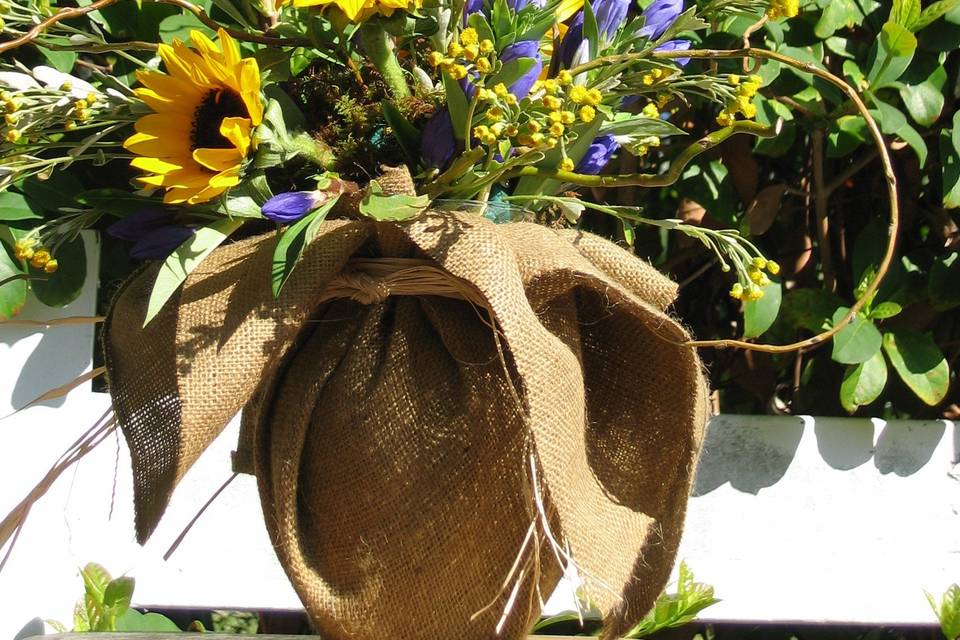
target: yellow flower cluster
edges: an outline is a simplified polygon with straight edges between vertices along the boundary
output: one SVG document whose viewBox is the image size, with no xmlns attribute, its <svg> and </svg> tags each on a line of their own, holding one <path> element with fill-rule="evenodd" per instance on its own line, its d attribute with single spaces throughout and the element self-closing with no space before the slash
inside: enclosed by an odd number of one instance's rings
<svg viewBox="0 0 960 640">
<path fill-rule="evenodd" d="M 531 89 L 531 101 L 521 110 L 517 99 L 502 82 L 490 89 L 480 88 L 477 93 L 478 101 L 491 103 L 484 113 L 488 122 L 473 128 L 473 136 L 479 143 L 491 147 L 505 141 L 511 146 L 529 147 L 539 149 L 553 149 L 559 145 L 564 150 L 558 168 L 563 171 L 572 171 L 576 163 L 565 154 L 565 138 L 574 124 L 592 122 L 597 116 L 597 106 L 601 104 L 603 97 L 600 91 L 573 84 L 573 78 L 567 70 L 561 70 L 556 77 L 537 81 Z"/>
<path fill-rule="evenodd" d="M 15 143 L 22 137 L 22 133 L 16 126 L 20 119 L 20 115 L 19 111 L 21 106 L 19 99 L 8 91 L 2 91 L 0 94 L 0 111 L 4 116 L 4 122 L 8 127 L 4 133 L 4 139 L 10 143 Z"/>
<path fill-rule="evenodd" d="M 478 32 L 474 28 L 470 27 L 465 29 L 460 33 L 459 42 L 451 42 L 447 48 L 446 55 L 438 51 L 432 51 L 426 57 L 427 62 L 434 68 L 438 68 L 448 73 L 453 79 L 458 80 L 465 78 L 471 70 L 475 70 L 478 75 L 483 76 L 491 72 L 495 63 L 494 48 L 494 43 L 488 39 L 480 40 Z"/>
<path fill-rule="evenodd" d="M 766 12 L 767 17 L 773 21 L 782 17 L 787 18 L 796 17 L 799 13 L 799 0 L 772 0 L 770 6 Z"/>
<path fill-rule="evenodd" d="M 58 264 L 57 259 L 53 258 L 50 250 L 40 245 L 38 241 L 35 237 L 28 237 L 16 241 L 14 248 L 14 254 L 16 259 L 22 261 L 29 261 L 30 265 L 37 269 L 41 269 L 47 273 L 52 273 L 56 272 L 58 268 Z"/>
<path fill-rule="evenodd" d="M 641 81 L 643 85 L 649 87 L 655 85 L 661 80 L 667 78 L 669 74 L 663 69 L 657 67 L 646 73 L 641 76 Z"/>
<path fill-rule="evenodd" d="M 756 117 L 756 107 L 751 100 L 757 93 L 762 83 L 762 79 L 756 75 L 751 75 L 745 80 L 735 74 L 730 74 L 727 78 L 730 85 L 737 87 L 736 97 L 728 101 L 725 107 L 716 118 L 717 123 L 723 126 L 731 126 L 736 119 L 736 114 L 742 114 L 747 120 Z"/>
<path fill-rule="evenodd" d="M 746 273 L 749 280 L 746 284 L 737 281 L 731 288 L 729 294 L 732 298 L 749 302 L 758 300 L 763 297 L 762 287 L 769 285 L 770 281 L 764 270 L 773 275 L 777 275 L 780 271 L 779 265 L 774 261 L 758 256 L 747 266 Z"/>
</svg>

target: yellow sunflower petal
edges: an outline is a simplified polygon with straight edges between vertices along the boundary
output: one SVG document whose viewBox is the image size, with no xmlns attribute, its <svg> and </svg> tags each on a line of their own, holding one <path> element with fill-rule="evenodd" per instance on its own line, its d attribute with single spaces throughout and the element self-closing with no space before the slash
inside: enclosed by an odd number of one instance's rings
<svg viewBox="0 0 960 640">
<path fill-rule="evenodd" d="M 168 190 L 164 196 L 164 203 L 169 204 L 179 204 L 188 203 L 192 204 L 197 203 L 191 200 L 204 189 L 197 187 L 193 188 L 173 188 Z"/>
<path fill-rule="evenodd" d="M 231 68 L 238 64 L 241 60 L 239 47 L 236 41 L 221 27 L 218 31 L 218 37 L 223 56 L 223 63 L 227 68 Z"/>
<path fill-rule="evenodd" d="M 194 101 L 182 98 L 175 95 L 167 95 L 159 93 L 151 89 L 141 87 L 134 90 L 134 93 L 152 109 L 157 112 L 166 113 L 176 113 L 185 117 L 190 117 L 195 110 L 197 106 Z"/>
<path fill-rule="evenodd" d="M 190 35 L 191 40 L 205 62 L 207 67 L 214 76 L 210 79 L 222 84 L 229 84 L 234 76 L 231 67 L 224 64 L 224 59 L 219 47 L 209 38 L 203 33 L 197 30 L 192 30 Z"/>
<path fill-rule="evenodd" d="M 176 138 L 184 138 L 189 139 L 193 126 L 192 120 L 190 116 L 177 113 L 157 113 L 141 117 L 134 125 L 135 131 L 151 135 L 155 137 L 162 138 L 169 136 Z"/>
<path fill-rule="evenodd" d="M 240 165 L 244 157 L 237 148 L 219 149 L 213 149 L 201 148 L 193 150 L 192 157 L 196 162 L 210 170 L 220 172 L 236 167 Z"/>
<path fill-rule="evenodd" d="M 209 182 L 210 186 L 216 189 L 225 189 L 239 184 L 240 180 L 239 176 L 236 172 L 228 171 L 223 171 L 210 179 Z"/>
<path fill-rule="evenodd" d="M 184 43 L 178 39 L 174 39 L 172 45 L 173 51 L 178 61 L 180 61 L 188 71 L 190 77 L 194 83 L 208 88 L 218 86 L 216 74 L 207 63 L 206 59 L 195 52 Z"/>
<path fill-rule="evenodd" d="M 237 68 L 239 72 L 239 91 L 254 126 L 258 126 L 262 122 L 263 112 L 263 106 L 260 95 L 260 75 L 257 61 L 251 57 L 243 60 Z"/>
<path fill-rule="evenodd" d="M 158 72 L 150 71 L 138 71 L 136 73 L 137 79 L 146 87 L 153 90 L 162 95 L 174 98 L 181 98 L 194 97 L 199 98 L 206 89 L 198 86 L 192 82 L 176 77 Z"/>
<path fill-rule="evenodd" d="M 565 22 L 575 15 L 583 6 L 583 0 L 561 0 L 554 11 L 557 21 L 562 23 Z"/>
<path fill-rule="evenodd" d="M 145 133 L 135 133 L 126 139 L 123 145 L 125 149 L 141 156 L 150 156 L 158 158 L 190 157 L 189 141 L 181 137 L 173 136 L 160 137 Z"/>
<path fill-rule="evenodd" d="M 335 4 L 340 8 L 350 21 L 355 22 L 365 4 L 364 0 L 335 0 Z"/>
<path fill-rule="evenodd" d="M 220 134 L 232 143 L 244 158 L 249 151 L 251 143 L 251 136 L 252 128 L 250 119 L 246 118 L 231 117 L 229 118 L 224 118 L 219 130 Z"/>
<path fill-rule="evenodd" d="M 149 172 L 157 174 L 165 174 L 184 169 L 181 165 L 176 164 L 153 157 L 138 157 L 131 160 L 131 166 Z"/>
</svg>

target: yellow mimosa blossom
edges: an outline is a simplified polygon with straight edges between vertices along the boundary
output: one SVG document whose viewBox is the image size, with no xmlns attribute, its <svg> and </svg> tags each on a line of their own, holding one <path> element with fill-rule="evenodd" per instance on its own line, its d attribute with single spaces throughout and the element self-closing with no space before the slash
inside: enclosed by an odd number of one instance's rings
<svg viewBox="0 0 960 640">
<path fill-rule="evenodd" d="M 222 28 L 219 32 L 219 46 L 200 31 L 192 30 L 190 36 L 193 49 L 176 38 L 171 45 L 160 44 L 158 52 L 167 72 L 137 71 L 137 78 L 144 86 L 134 91 L 155 113 L 141 117 L 134 125 L 136 133 L 125 140 L 124 147 L 139 157 L 132 160 L 131 165 L 149 174 L 138 179 L 142 184 L 165 189 L 164 202 L 194 204 L 211 200 L 240 182 L 240 171 L 244 161 L 252 150 L 252 131 L 263 119 L 263 105 L 260 93 L 260 74 L 255 58 L 241 58 L 238 44 Z"/>
</svg>

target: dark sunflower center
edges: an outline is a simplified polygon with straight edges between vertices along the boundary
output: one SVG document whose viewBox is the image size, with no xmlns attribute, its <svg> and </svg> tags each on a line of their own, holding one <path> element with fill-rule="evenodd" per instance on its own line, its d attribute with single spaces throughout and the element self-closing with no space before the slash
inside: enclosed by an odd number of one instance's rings
<svg viewBox="0 0 960 640">
<path fill-rule="evenodd" d="M 231 117 L 248 117 L 247 109 L 240 96 L 232 90 L 226 89 L 215 89 L 210 91 L 203 97 L 194 114 L 191 135 L 191 150 L 199 148 L 229 148 L 233 146 L 220 132 L 220 127 L 224 118 Z"/>
</svg>

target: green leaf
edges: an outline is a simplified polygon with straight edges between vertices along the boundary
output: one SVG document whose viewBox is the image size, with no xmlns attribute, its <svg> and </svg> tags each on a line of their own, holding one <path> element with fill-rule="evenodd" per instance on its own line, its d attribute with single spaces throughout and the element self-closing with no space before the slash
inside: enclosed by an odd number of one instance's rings
<svg viewBox="0 0 960 640">
<path fill-rule="evenodd" d="M 14 259 L 11 251 L 4 242 L 0 242 L 0 282 L 13 278 L 19 278 L 0 285 L 0 320 L 8 320 L 19 313 L 26 301 L 27 293 L 27 281 L 18 277 L 24 274 L 18 261 Z"/>
<path fill-rule="evenodd" d="M 31 276 L 38 279 L 32 281 L 31 289 L 35 297 L 44 304 L 51 307 L 62 307 L 77 299 L 81 293 L 87 273 L 87 264 L 85 247 L 82 236 L 78 236 L 75 240 L 61 244 L 57 249 L 54 256 L 58 263 L 58 270 L 52 274 L 47 274 L 41 269 L 30 268 Z"/>
<path fill-rule="evenodd" d="M 868 131 L 866 123 L 863 117 L 859 116 L 848 115 L 839 117 L 831 123 L 828 135 L 827 157 L 841 157 L 846 155 L 868 141 Z"/>
<path fill-rule="evenodd" d="M 478 11 L 470 15 L 467 21 L 469 26 L 474 28 L 478 34 L 478 38 L 481 42 L 486 39 L 495 42 L 496 38 L 489 24 L 483 15 L 483 13 Z"/>
<path fill-rule="evenodd" d="M 135 581 L 133 577 L 122 576 L 110 581 L 104 592 L 104 605 L 109 608 L 113 609 L 115 615 L 121 614 L 129 608 L 134 590 L 135 585 Z"/>
<path fill-rule="evenodd" d="M 928 292 L 937 310 L 947 310 L 960 305 L 960 252 L 955 251 L 945 256 L 938 256 L 931 267 L 929 274 Z"/>
<path fill-rule="evenodd" d="M 323 221 L 339 198 L 339 196 L 327 202 L 285 229 L 281 234 L 273 253 L 272 268 L 272 291 L 274 296 L 278 297 L 285 283 L 293 271 L 303 252 L 316 235 Z"/>
<path fill-rule="evenodd" d="M 173 252 L 162 264 L 151 292 L 143 324 L 144 327 L 154 318 L 191 272 L 217 247 L 245 223 L 243 219 L 222 219 L 200 229 Z"/>
<path fill-rule="evenodd" d="M 883 347 L 891 363 L 904 383 L 927 405 L 934 406 L 944 399 L 949 388 L 949 366 L 940 349 L 929 335 L 906 329 L 901 329 L 883 334 Z"/>
<path fill-rule="evenodd" d="M 157 613 L 141 613 L 133 609 L 126 609 L 128 610 L 116 619 L 116 631 L 131 632 L 181 632 L 182 630 L 167 617 Z"/>
<path fill-rule="evenodd" d="M 898 79 L 909 66 L 917 47 L 917 38 L 908 30 L 895 22 L 887 22 L 882 28 L 873 63 L 868 74 L 867 80 L 872 90 L 876 90 Z"/>
<path fill-rule="evenodd" d="M 946 591 L 942 596 L 939 606 L 931 594 L 925 591 L 924 592 L 939 621 L 944 636 L 949 640 L 954 640 L 960 637 L 960 586 L 954 582 Z"/>
<path fill-rule="evenodd" d="M 34 211 L 29 205 L 23 195 L 8 190 L 4 192 L 0 192 L 0 221 L 16 221 L 23 220 L 42 219 L 42 215 Z"/>
<path fill-rule="evenodd" d="M 359 213 L 379 221 L 400 221 L 409 219 L 418 215 L 429 207 L 430 201 L 427 195 L 416 196 L 401 194 L 386 196 L 379 192 L 378 186 L 368 190 L 359 206 Z"/>
<path fill-rule="evenodd" d="M 535 65 L 536 61 L 532 58 L 525 57 L 521 57 L 510 61 L 503 65 L 499 72 L 494 75 L 490 81 L 491 85 L 501 82 L 508 87 L 525 74 Z"/>
<path fill-rule="evenodd" d="M 929 81 L 926 81 L 916 85 L 905 84 L 900 88 L 899 93 L 904 104 L 914 121 L 923 126 L 930 126 L 939 118 L 944 106 L 944 97 L 942 91 Z"/>
<path fill-rule="evenodd" d="M 381 102 L 384 118 L 391 129 L 401 148 L 411 162 L 415 162 L 420 157 L 421 145 L 421 134 L 391 102 L 385 101 Z"/>
<path fill-rule="evenodd" d="M 782 292 L 780 282 L 772 282 L 766 286 L 762 287 L 763 295 L 759 300 L 744 302 L 744 338 L 748 339 L 760 336 L 771 327 L 778 315 L 781 304 Z"/>
<path fill-rule="evenodd" d="M 76 206 L 76 197 L 83 189 L 82 183 L 70 173 L 63 171 L 56 171 L 49 178 L 42 180 L 35 175 L 23 181 L 23 193 L 32 207 L 55 213 L 59 208 Z"/>
<path fill-rule="evenodd" d="M 921 30 L 943 16 L 957 8 L 960 3 L 958 0 L 939 0 L 924 8 L 918 19 L 913 22 L 912 29 L 915 32 Z"/>
<path fill-rule="evenodd" d="M 38 46 L 37 48 L 52 67 L 64 73 L 71 73 L 77 58 L 77 53 L 70 51 L 57 51 Z"/>
<path fill-rule="evenodd" d="M 942 176 L 943 184 L 943 206 L 948 209 L 960 207 L 960 110 L 954 114 L 952 122 L 952 129 L 941 131 L 939 141 L 940 158 L 943 168 Z"/>
<path fill-rule="evenodd" d="M 604 122 L 599 129 L 599 135 L 607 134 L 617 136 L 625 136 L 646 137 L 650 136 L 665 137 L 676 135 L 688 135 L 686 132 L 667 121 L 657 118 L 652 118 L 641 115 L 618 114 L 616 119 Z"/>
<path fill-rule="evenodd" d="M 833 338 L 832 359 L 837 362 L 845 364 L 858 364 L 868 360 L 881 349 L 882 336 L 873 323 L 862 314 L 858 313 L 851 322 L 844 326 Z M 832 319 L 832 323 L 835 327 L 846 315 L 850 308 L 845 307 L 839 307 L 835 312 Z"/>
<path fill-rule="evenodd" d="M 913 26 L 920 17 L 921 13 L 920 0 L 893 0 L 893 3 L 889 19 L 893 22 L 907 29 L 914 31 Z"/>
<path fill-rule="evenodd" d="M 101 565 L 94 563 L 89 563 L 80 570 L 86 594 L 91 597 L 98 603 L 103 603 L 105 591 L 111 580 L 111 576 Z"/>
<path fill-rule="evenodd" d="M 856 24 L 859 11 L 855 4 L 850 0 L 833 0 L 826 5 L 814 29 L 814 34 L 821 39 L 825 39 L 831 36 L 838 30 L 844 27 L 852 27 Z"/>
<path fill-rule="evenodd" d="M 912 127 L 904 122 L 904 123 L 896 133 L 896 135 L 909 145 L 917 156 L 920 166 L 923 167 L 926 163 L 928 152 L 927 146 L 923 136 Z"/>
<path fill-rule="evenodd" d="M 874 320 L 887 319 L 895 316 L 901 313 L 902 309 L 901 305 L 895 302 L 887 301 L 879 304 L 870 311 L 870 318 Z"/>
<path fill-rule="evenodd" d="M 821 332 L 830 322 L 834 312 L 842 303 L 841 299 L 834 293 L 820 289 L 795 289 L 785 294 L 782 311 L 785 321 L 792 326 L 802 328 L 815 333 Z"/>
<path fill-rule="evenodd" d="M 584 0 L 583 5 L 583 21 L 582 32 L 583 40 L 588 42 L 589 54 L 588 59 L 592 60 L 596 58 L 600 40 L 598 23 L 590 0 Z"/>
<path fill-rule="evenodd" d="M 445 93 L 447 100 L 447 107 L 450 113 L 456 139 L 462 141 L 467 127 L 468 102 L 465 94 L 457 81 L 452 78 L 448 73 L 443 72 L 442 76 Z"/>
<path fill-rule="evenodd" d="M 159 24 L 158 29 L 161 41 L 170 44 L 175 38 L 185 42 L 189 42 L 190 35 L 190 31 L 196 30 L 200 31 L 210 37 L 214 37 L 215 33 L 208 27 L 201 22 L 193 13 L 187 12 L 165 17 Z"/>
<path fill-rule="evenodd" d="M 840 389 L 840 398 L 841 404 L 846 411 L 852 414 L 860 407 L 871 403 L 878 398 L 886 385 L 888 375 L 886 363 L 882 353 L 879 349 L 869 360 L 857 365 L 849 365 L 846 369 Z"/>
</svg>

